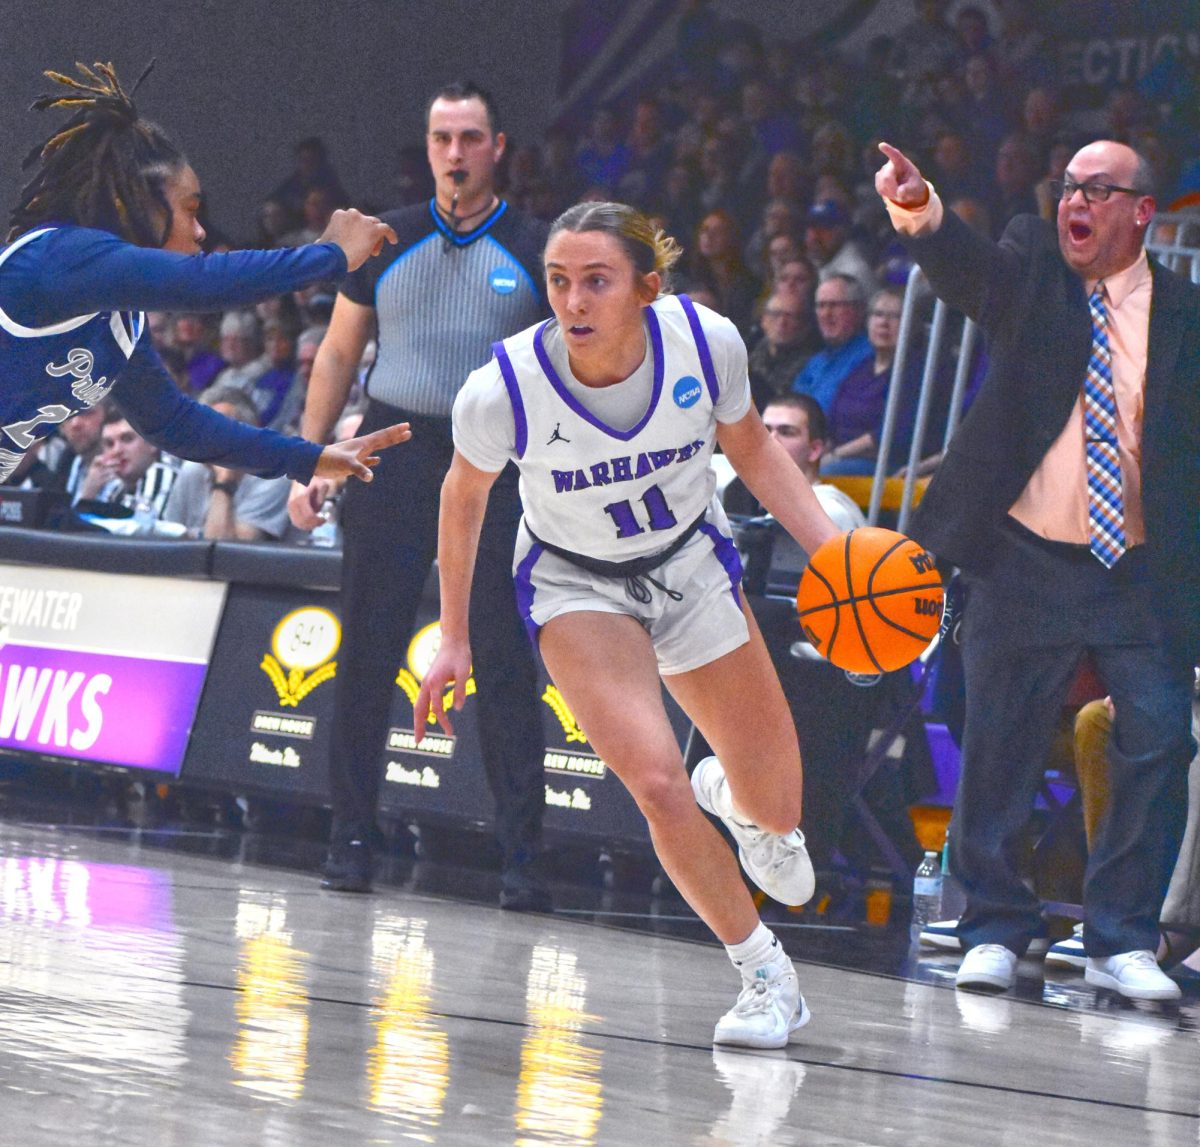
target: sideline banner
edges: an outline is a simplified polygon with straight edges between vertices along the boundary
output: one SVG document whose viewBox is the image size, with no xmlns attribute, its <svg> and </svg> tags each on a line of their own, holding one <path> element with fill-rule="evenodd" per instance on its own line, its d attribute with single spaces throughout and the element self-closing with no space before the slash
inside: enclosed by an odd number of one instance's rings
<svg viewBox="0 0 1200 1147">
<path fill-rule="evenodd" d="M 216 582 L 0 564 L 0 748 L 178 774 L 183 759 L 225 597 L 225 584 Z"/>
</svg>

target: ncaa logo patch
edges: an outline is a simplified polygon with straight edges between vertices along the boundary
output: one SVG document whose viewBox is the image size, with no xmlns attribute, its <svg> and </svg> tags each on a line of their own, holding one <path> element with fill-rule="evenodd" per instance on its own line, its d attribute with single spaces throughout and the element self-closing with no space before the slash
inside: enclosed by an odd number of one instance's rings
<svg viewBox="0 0 1200 1147">
<path fill-rule="evenodd" d="M 683 376 L 675 384 L 673 390 L 673 400 L 678 407 L 685 409 L 690 407 L 698 401 L 702 392 L 702 385 L 699 379 L 692 376 Z"/>
<path fill-rule="evenodd" d="M 504 295 L 509 294 L 516 290 L 518 283 L 518 277 L 515 269 L 505 266 L 501 266 L 490 272 L 489 279 L 489 285 L 496 293 Z"/>
</svg>

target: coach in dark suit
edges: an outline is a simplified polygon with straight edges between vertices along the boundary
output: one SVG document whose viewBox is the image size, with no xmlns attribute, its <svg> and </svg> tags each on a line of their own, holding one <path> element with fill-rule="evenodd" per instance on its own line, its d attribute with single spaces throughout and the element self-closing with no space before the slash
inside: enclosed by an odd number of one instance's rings
<svg viewBox="0 0 1200 1147">
<path fill-rule="evenodd" d="M 968 895 L 958 934 L 966 953 L 956 980 L 960 987 L 1006 989 L 1014 980 L 1016 961 L 1043 926 L 1038 901 L 1019 877 L 1020 846 L 1049 748 L 1053 725 L 1080 657 L 1089 652 L 1114 700 L 1117 727 L 1109 750 L 1114 787 L 1111 809 L 1092 843 L 1084 890 L 1087 981 L 1137 999 L 1174 999 L 1179 990 L 1154 962 L 1160 908 L 1185 825 L 1187 768 L 1195 747 L 1190 730 L 1190 700 L 1200 615 L 1200 289 L 1146 258 L 1143 236 L 1154 211 L 1149 167 L 1135 151 L 1105 140 L 1080 149 L 1067 167 L 1055 227 L 1027 215 L 1014 219 L 997 245 L 974 233 L 947 211 L 911 161 L 887 144 L 876 184 L 896 225 L 939 296 L 975 319 L 987 335 L 990 367 L 977 399 L 960 426 L 914 520 L 913 535 L 963 572 L 967 591 L 963 633 L 966 709 L 962 770 L 952 829 L 951 862 Z"/>
</svg>

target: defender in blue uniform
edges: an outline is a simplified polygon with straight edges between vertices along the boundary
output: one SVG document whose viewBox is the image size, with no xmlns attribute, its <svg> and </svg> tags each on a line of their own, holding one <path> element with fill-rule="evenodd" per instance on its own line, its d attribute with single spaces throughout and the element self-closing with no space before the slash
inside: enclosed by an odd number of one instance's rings
<svg viewBox="0 0 1200 1147">
<path fill-rule="evenodd" d="M 81 81 L 48 71 L 47 76 L 71 92 L 39 98 L 34 109 L 77 108 L 66 124 L 26 158 L 25 166 L 38 166 L 11 217 L 7 243 L 0 257 L 0 482 L 18 466 L 27 451 L 64 421 L 110 395 L 142 435 L 173 455 L 273 476 L 354 475 L 369 481 L 375 451 L 408 438 L 408 427 L 392 426 L 329 448 L 238 424 L 180 394 L 145 334 L 144 309 L 204 310 L 240 306 L 354 269 L 395 235 L 387 225 L 354 211 L 337 212 L 320 242 L 300 249 L 201 256 L 200 184 L 188 161 L 160 128 L 142 119 L 109 65 L 96 64 L 93 70 L 80 65 Z"/>
</svg>

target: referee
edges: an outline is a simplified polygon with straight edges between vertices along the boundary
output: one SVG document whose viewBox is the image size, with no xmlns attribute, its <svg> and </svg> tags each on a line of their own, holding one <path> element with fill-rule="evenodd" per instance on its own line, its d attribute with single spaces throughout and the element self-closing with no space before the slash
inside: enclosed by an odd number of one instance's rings
<svg viewBox="0 0 1200 1147">
<path fill-rule="evenodd" d="M 370 891 L 382 759 L 394 686 L 397 654 L 411 639 L 419 600 L 436 550 L 440 487 L 453 455 L 450 415 L 454 398 L 469 373 L 489 360 L 492 342 L 527 327 L 547 315 L 540 266 L 547 228 L 497 198 L 493 173 L 506 145 L 491 95 L 469 82 L 439 89 L 427 106 L 427 153 L 436 188 L 434 200 L 385 214 L 400 242 L 345 279 L 314 365 L 302 422 L 302 434 L 312 442 L 327 443 L 349 394 L 365 345 L 377 328 L 378 354 L 366 384 L 369 401 L 361 433 L 408 420 L 414 434 L 405 449 L 383 453 L 372 482 L 347 487 L 341 514 L 344 537 L 342 600 L 344 637 L 336 683 L 331 780 L 333 828 L 323 887 L 345 891 Z M 497 835 L 503 854 L 502 908 L 548 911 L 550 897 L 531 867 L 540 849 L 544 805 L 543 740 L 534 659 L 516 609 L 510 566 L 520 511 L 516 470 L 510 465 L 493 487 L 480 542 L 471 612 L 483 760 L 496 808 Z M 295 484 L 288 508 L 297 527 L 313 528 L 330 483 Z"/>
</svg>

